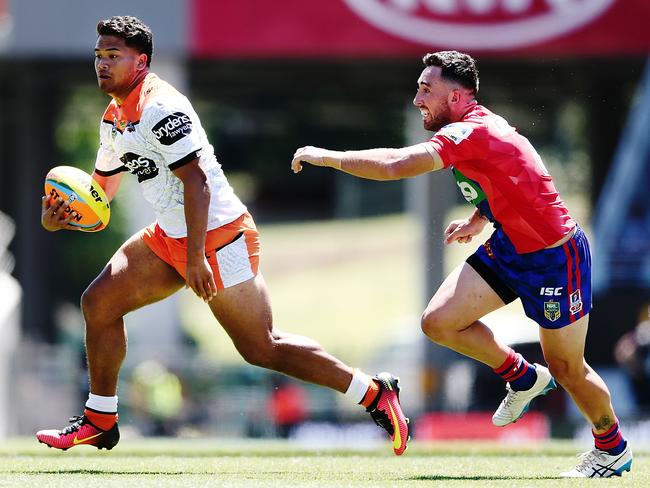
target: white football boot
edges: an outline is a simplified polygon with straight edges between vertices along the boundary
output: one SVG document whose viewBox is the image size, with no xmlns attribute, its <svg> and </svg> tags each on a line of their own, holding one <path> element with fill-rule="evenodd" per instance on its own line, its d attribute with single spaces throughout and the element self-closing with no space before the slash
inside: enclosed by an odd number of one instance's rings
<svg viewBox="0 0 650 488">
<path fill-rule="evenodd" d="M 509 383 L 506 383 L 507 395 L 498 408 L 492 417 L 492 421 L 495 426 L 504 426 L 515 422 L 524 415 L 528 409 L 532 400 L 537 397 L 543 395 L 556 388 L 555 381 L 547 368 L 541 365 L 534 363 L 536 369 L 537 377 L 536 381 L 530 389 L 522 391 L 516 391 L 511 388 Z"/>
<path fill-rule="evenodd" d="M 579 455 L 580 461 L 576 467 L 570 471 L 560 473 L 560 477 L 567 478 L 602 478 L 614 476 L 621 476 L 624 471 L 630 471 L 633 459 L 632 452 L 628 444 L 623 452 L 617 455 L 611 455 L 605 451 L 600 450 L 594 447 L 592 450 Z"/>
</svg>

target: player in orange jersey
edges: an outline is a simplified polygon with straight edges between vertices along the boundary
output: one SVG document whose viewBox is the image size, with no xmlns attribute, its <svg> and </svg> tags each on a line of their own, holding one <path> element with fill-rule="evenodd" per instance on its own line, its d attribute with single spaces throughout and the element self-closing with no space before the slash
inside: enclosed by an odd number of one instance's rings
<svg viewBox="0 0 650 488">
<path fill-rule="evenodd" d="M 98 22 L 95 55 L 95 67 L 99 88 L 112 98 L 100 123 L 100 145 L 93 175 L 111 200 L 115 194 L 125 172 L 136 176 L 144 195 L 156 211 L 157 221 L 127 240 L 82 295 L 81 304 L 86 326 L 86 344 L 91 392 L 83 416 L 73 417 L 71 425 L 61 430 L 44 430 L 35 434 L 38 440 L 52 447 L 66 449 L 82 443 L 110 449 L 118 442 L 117 389 L 118 373 L 126 353 L 125 314 L 169 296 L 186 285 L 205 301 L 244 359 L 250 363 L 339 391 L 365 407 L 375 421 L 390 434 L 395 454 L 403 454 L 408 438 L 408 425 L 400 407 L 398 379 L 387 372 L 371 377 L 331 356 L 314 340 L 274 329 L 268 291 L 258 267 L 260 252 L 259 235 L 252 217 L 231 189 L 190 101 L 150 71 L 153 44 L 151 30 L 135 17 L 119 16 Z M 68 218 L 61 219 L 61 200 L 50 206 L 43 200 L 42 226 L 49 231 L 71 228 Z"/>
</svg>

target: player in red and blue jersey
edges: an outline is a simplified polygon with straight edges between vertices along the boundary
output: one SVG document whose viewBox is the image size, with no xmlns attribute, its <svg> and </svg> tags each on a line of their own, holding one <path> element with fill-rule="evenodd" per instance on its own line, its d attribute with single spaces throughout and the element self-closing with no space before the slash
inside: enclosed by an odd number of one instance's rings
<svg viewBox="0 0 650 488">
<path fill-rule="evenodd" d="M 610 477 L 631 469 L 632 453 L 620 430 L 607 386 L 583 358 L 591 303 L 591 257 L 586 236 L 569 213 L 540 157 L 528 140 L 502 118 L 479 104 L 476 99 L 479 81 L 475 60 L 468 55 L 454 51 L 426 54 L 413 104 L 421 111 L 424 128 L 436 133 L 425 143 L 397 149 L 384 148 L 356 151 L 335 151 L 309 146 L 297 149 L 292 162 L 294 172 L 302 171 L 303 164 L 332 167 L 359 177 L 378 180 L 392 180 L 410 177 L 445 168 L 452 169 L 461 193 L 476 208 L 469 218 L 451 222 L 445 231 L 445 243 L 469 243 L 490 221 L 495 229 L 490 238 L 448 276 L 431 299 L 422 317 L 422 329 L 431 340 L 488 365 L 506 381 L 507 395 L 493 416 L 494 425 L 504 426 L 516 421 L 525 413 L 533 399 L 555 388 L 556 380 L 567 390 L 591 425 L 595 443 L 573 470 L 561 474 L 565 477 Z M 519 297 L 527 315 L 539 325 L 541 347 L 548 365 L 532 364 L 494 336 L 480 318 Z"/>
</svg>

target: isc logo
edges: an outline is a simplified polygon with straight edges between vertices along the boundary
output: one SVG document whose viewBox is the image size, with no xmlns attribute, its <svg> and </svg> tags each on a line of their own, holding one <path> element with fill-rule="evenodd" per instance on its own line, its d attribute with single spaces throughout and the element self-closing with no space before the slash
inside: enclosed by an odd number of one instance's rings
<svg viewBox="0 0 650 488">
<path fill-rule="evenodd" d="M 524 46 L 551 39 L 576 29 L 593 21 L 609 8 L 616 0 L 345 0 L 346 4 L 361 17 L 374 26 L 407 40 L 435 46 L 445 46 L 457 49 L 469 48 L 482 49 L 505 49 Z"/>
<path fill-rule="evenodd" d="M 541 287 L 540 290 L 540 295 L 545 296 L 561 296 L 562 294 L 563 287 Z"/>
</svg>

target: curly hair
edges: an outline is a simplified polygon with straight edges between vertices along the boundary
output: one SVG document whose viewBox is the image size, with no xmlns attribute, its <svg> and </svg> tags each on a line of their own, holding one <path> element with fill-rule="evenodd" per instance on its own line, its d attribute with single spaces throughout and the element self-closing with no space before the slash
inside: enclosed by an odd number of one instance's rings
<svg viewBox="0 0 650 488">
<path fill-rule="evenodd" d="M 147 67 L 150 66 L 153 53 L 153 37 L 151 29 L 138 18 L 131 16 L 113 16 L 111 18 L 99 21 L 97 25 L 97 31 L 98 35 L 102 35 L 119 37 L 125 41 L 126 46 L 137 49 L 139 52 L 147 55 Z"/>
<path fill-rule="evenodd" d="M 478 91 L 479 87 L 479 76 L 476 62 L 470 55 L 456 51 L 441 51 L 433 53 L 429 53 L 424 56 L 422 60 L 425 66 L 435 66 L 441 68 L 441 78 L 458 83 L 463 87 L 472 90 L 475 95 Z"/>
</svg>

